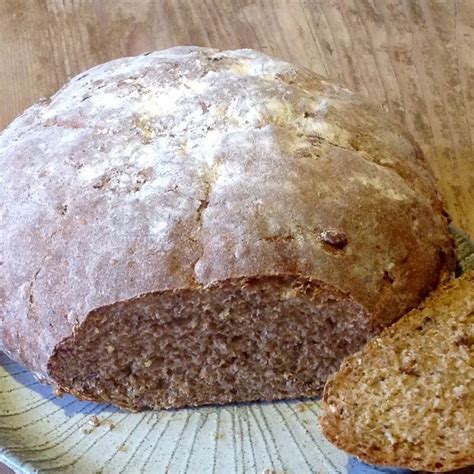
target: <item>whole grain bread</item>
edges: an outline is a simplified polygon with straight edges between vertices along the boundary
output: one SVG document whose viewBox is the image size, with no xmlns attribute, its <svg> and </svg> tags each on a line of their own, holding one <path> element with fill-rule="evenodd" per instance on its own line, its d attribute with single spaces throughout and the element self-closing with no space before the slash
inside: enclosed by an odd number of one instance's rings
<svg viewBox="0 0 474 474">
<path fill-rule="evenodd" d="M 39 102 L 14 121 L 0 136 L 0 181 L 2 188 L 0 235 L 0 300 L 1 348 L 44 380 L 83 398 L 106 401 L 133 408 L 188 405 L 318 395 L 328 375 L 337 369 L 342 358 L 361 347 L 366 340 L 416 305 L 453 271 L 454 259 L 444 211 L 422 152 L 413 140 L 387 113 L 340 86 L 330 83 L 314 73 L 250 50 L 220 51 L 195 47 L 178 47 L 105 63 L 75 77 L 51 98 Z"/>
<path fill-rule="evenodd" d="M 369 463 L 439 472 L 474 465 L 474 271 L 470 271 L 437 291 L 418 308 L 409 313 L 369 342 L 362 351 L 347 358 L 337 373 L 329 378 L 324 390 L 321 424 L 325 436 L 337 446 Z"/>
</svg>

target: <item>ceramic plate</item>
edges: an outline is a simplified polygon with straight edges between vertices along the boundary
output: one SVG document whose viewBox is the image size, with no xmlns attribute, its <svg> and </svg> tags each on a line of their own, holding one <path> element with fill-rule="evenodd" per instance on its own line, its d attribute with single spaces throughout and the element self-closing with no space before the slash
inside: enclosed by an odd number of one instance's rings
<svg viewBox="0 0 474 474">
<path fill-rule="evenodd" d="M 346 473 L 347 457 L 323 439 L 317 420 L 320 409 L 318 401 L 262 403 L 138 413 L 128 413 L 106 405 L 79 401 L 71 396 L 55 398 L 49 387 L 39 384 L 28 371 L 1 355 L 0 384 L 0 451 L 7 464 L 22 472 L 132 473 L 136 472 L 205 473 L 258 472 L 268 471 L 300 473 L 308 472 L 333 473 Z"/>
<path fill-rule="evenodd" d="M 332 474 L 390 472 L 395 470 L 378 470 L 349 458 L 325 440 L 320 431 L 318 420 L 320 406 L 318 401 L 287 401 L 272 403 L 259 403 L 138 413 L 128 413 L 106 405 L 79 401 L 70 396 L 56 398 L 49 387 L 40 384 L 22 367 L 0 354 L 0 459 L 18 472 L 99 473 L 249 473 L 311 473 Z M 460 268 L 465 269 L 474 262 L 474 244 L 463 236 L 454 235 L 463 252 Z"/>
</svg>

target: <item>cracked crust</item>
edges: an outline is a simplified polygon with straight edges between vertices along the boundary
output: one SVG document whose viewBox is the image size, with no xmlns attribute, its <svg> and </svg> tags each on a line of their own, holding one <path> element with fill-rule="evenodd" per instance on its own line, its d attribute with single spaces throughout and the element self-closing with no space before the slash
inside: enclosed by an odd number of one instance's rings
<svg viewBox="0 0 474 474">
<path fill-rule="evenodd" d="M 50 99 L 39 102 L 12 123 L 0 136 L 2 198 L 0 264 L 1 348 L 47 380 L 47 363 L 54 349 L 94 310 L 154 292 L 200 288 L 238 278 L 286 275 L 321 282 L 349 296 L 366 311 L 372 331 L 392 322 L 415 305 L 453 269 L 452 243 L 447 230 L 447 220 L 430 171 L 416 143 L 387 114 L 342 87 L 330 83 L 313 73 L 250 50 L 222 51 L 192 47 L 180 47 L 102 64 L 74 78 Z"/>
</svg>

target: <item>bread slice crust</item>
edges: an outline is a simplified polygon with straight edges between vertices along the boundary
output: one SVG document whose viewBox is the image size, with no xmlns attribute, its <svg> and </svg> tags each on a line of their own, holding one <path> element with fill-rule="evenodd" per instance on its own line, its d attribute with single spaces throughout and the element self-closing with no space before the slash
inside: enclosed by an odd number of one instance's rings
<svg viewBox="0 0 474 474">
<path fill-rule="evenodd" d="M 409 313 L 369 342 L 361 351 L 347 358 L 338 372 L 329 378 L 324 390 L 321 423 L 323 433 L 336 446 L 372 464 L 442 472 L 464 467 L 474 464 L 474 270 L 439 289 L 418 308 Z"/>
</svg>

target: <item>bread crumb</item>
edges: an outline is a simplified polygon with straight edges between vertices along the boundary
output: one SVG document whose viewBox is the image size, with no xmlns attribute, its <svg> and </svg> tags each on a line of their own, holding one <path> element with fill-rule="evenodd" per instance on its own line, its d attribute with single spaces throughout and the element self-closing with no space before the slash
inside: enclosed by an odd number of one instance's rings
<svg viewBox="0 0 474 474">
<path fill-rule="evenodd" d="M 53 394 L 57 397 L 63 397 L 61 396 L 65 393 L 60 387 L 56 387 L 55 389 L 54 387 Z"/>
<path fill-rule="evenodd" d="M 404 357 L 401 362 L 400 367 L 400 371 L 406 374 L 411 375 L 419 375 L 416 369 L 416 366 L 417 362 L 415 358 L 405 357 Z"/>
<path fill-rule="evenodd" d="M 109 430 L 111 431 L 115 430 L 116 426 L 115 424 L 111 422 L 109 426 Z"/>
<path fill-rule="evenodd" d="M 114 347 L 110 345 L 108 345 L 107 344 L 106 349 L 108 353 L 112 353 L 114 351 Z"/>
<path fill-rule="evenodd" d="M 144 366 L 148 368 L 149 367 L 152 365 L 152 361 L 150 360 L 148 360 L 144 362 Z"/>
<path fill-rule="evenodd" d="M 464 399 L 467 397 L 468 393 L 466 386 L 459 385 L 455 387 L 454 386 L 453 392 L 454 396 L 458 399 Z"/>
<path fill-rule="evenodd" d="M 96 427 L 100 426 L 100 421 L 98 417 L 94 415 L 90 417 L 88 421 L 88 424 L 92 426 L 92 427 Z"/>
<path fill-rule="evenodd" d="M 394 445 L 396 440 L 395 439 L 390 431 L 386 430 L 388 431 L 385 431 L 384 435 L 389 442 L 390 444 Z"/>
<path fill-rule="evenodd" d="M 303 412 L 307 410 L 306 404 L 302 403 L 297 406 L 297 411 L 299 412 Z"/>
<path fill-rule="evenodd" d="M 123 452 L 127 452 L 128 448 L 125 443 L 122 443 L 122 444 L 118 446 L 117 451 Z"/>
</svg>

